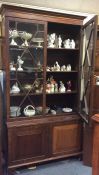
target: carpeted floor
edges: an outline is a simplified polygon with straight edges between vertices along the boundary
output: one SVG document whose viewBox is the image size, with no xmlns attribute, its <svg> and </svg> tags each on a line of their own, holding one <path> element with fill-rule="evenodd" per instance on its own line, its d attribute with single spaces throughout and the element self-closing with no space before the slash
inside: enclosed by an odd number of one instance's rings
<svg viewBox="0 0 99 175">
<path fill-rule="evenodd" d="M 92 168 L 90 167 L 84 166 L 82 161 L 80 161 L 77 159 L 67 159 L 69 160 L 64 160 L 52 163 L 45 164 L 43 165 L 39 165 L 34 169 L 24 169 L 16 170 L 15 175 L 92 175 Z"/>
</svg>

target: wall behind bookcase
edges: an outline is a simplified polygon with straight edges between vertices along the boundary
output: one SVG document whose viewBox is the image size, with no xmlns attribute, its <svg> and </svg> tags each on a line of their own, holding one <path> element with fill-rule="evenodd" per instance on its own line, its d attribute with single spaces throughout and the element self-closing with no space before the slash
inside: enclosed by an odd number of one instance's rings
<svg viewBox="0 0 99 175">
<path fill-rule="evenodd" d="M 94 13 L 98 15 L 99 15 L 99 6 L 96 4 L 98 4 L 98 0 L 91 1 L 89 0 L 74 0 L 76 1 L 70 0 L 53 0 L 55 1 L 51 0 L 50 1 L 48 0 L 30 0 L 26 1 L 22 0 L 17 0 L 18 5 L 19 4 L 23 4 L 37 6 L 52 8 L 54 8 L 68 10 L 76 11 L 81 12 Z M 7 4 L 10 3 L 15 3 L 15 1 L 13 0 L 1 0 L 0 3 L 4 3 L 7 2 Z M 93 8 L 90 8 L 91 7 Z"/>
</svg>

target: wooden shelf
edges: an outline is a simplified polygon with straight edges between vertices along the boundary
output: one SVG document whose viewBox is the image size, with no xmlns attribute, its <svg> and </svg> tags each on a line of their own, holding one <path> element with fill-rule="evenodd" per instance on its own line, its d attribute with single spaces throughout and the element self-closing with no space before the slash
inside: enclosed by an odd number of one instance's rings
<svg viewBox="0 0 99 175">
<path fill-rule="evenodd" d="M 74 70 L 70 70 L 72 71 L 45 71 L 48 73 L 78 73 L 78 71 Z"/>
<path fill-rule="evenodd" d="M 12 97 L 17 96 L 15 97 L 19 96 L 17 97 L 21 96 L 36 96 L 43 95 L 43 93 L 36 93 L 27 92 L 23 93 L 14 93 L 16 94 L 12 93 L 9 95 Z M 27 94 L 28 94 L 29 95 L 27 95 Z"/>
<path fill-rule="evenodd" d="M 76 90 L 72 91 L 74 90 L 70 91 L 68 91 L 61 93 L 62 92 L 52 93 L 46 93 L 46 95 L 58 95 L 71 94 L 77 94 L 77 91 Z"/>
<path fill-rule="evenodd" d="M 61 50 L 66 51 L 78 51 L 80 49 L 78 48 L 73 49 L 71 48 L 51 48 L 49 47 L 46 49 L 51 50 L 58 50 L 63 51 Z"/>
<path fill-rule="evenodd" d="M 16 45 L 18 46 L 10 45 L 9 48 L 10 46 L 10 50 L 14 51 L 14 50 L 18 51 L 16 50 L 22 51 L 28 49 L 39 49 L 43 50 L 44 48 L 43 47 L 33 46 L 34 45 L 28 46 L 26 46 L 22 47 L 24 46 L 20 46 Z"/>
</svg>

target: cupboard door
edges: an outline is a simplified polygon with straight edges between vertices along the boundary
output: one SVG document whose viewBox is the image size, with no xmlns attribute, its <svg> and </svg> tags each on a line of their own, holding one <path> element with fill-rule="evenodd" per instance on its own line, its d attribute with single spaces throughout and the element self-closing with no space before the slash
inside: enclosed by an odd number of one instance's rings
<svg viewBox="0 0 99 175">
<path fill-rule="evenodd" d="M 44 81 L 45 81 L 44 77 L 45 55 L 44 57 L 45 51 L 45 33 L 46 23 L 47 22 L 24 19 L 16 18 L 9 18 L 7 22 L 7 33 L 8 31 L 7 40 L 8 47 L 6 61 L 6 76 L 7 82 L 6 86 L 7 90 L 7 115 L 10 119 L 14 119 L 19 120 L 18 116 L 23 117 L 30 117 L 28 116 L 34 117 L 41 116 L 44 114 L 44 110 L 43 110 L 45 102 L 44 101 Z M 31 114 L 26 111 L 31 110 Z"/>
<path fill-rule="evenodd" d="M 24 161 L 24 163 L 32 162 L 34 160 L 38 160 L 43 159 L 47 156 L 48 150 L 48 130 L 47 126 L 34 126 L 30 125 L 32 126 L 26 126 L 14 128 L 10 128 L 8 131 L 8 144 L 9 146 L 8 151 L 9 157 L 9 161 L 8 161 L 10 165 L 16 164 L 23 163 L 23 159 Z"/>
<path fill-rule="evenodd" d="M 82 51 L 81 55 L 80 72 L 81 72 L 80 79 L 81 86 L 80 87 L 80 113 L 84 120 L 88 123 L 90 120 L 90 116 L 92 116 L 93 109 L 92 108 L 94 95 L 93 97 L 93 81 L 94 67 L 95 51 L 96 33 L 96 17 L 95 17 L 89 21 L 83 26 L 82 31 L 82 43 L 83 41 L 82 48 L 83 48 Z"/>
<path fill-rule="evenodd" d="M 93 82 L 94 84 L 93 83 L 94 87 L 94 97 L 93 101 L 94 99 L 93 104 L 93 114 L 99 113 L 99 26 L 97 30 L 97 34 L 96 49 L 95 64 L 94 80 Z"/>
<path fill-rule="evenodd" d="M 78 151 L 80 151 L 81 147 L 81 125 L 79 124 L 69 124 L 67 125 L 55 126 L 53 129 L 53 145 L 52 150 L 53 154 L 62 154 L 66 153 L 64 154 L 74 153 Z"/>
</svg>

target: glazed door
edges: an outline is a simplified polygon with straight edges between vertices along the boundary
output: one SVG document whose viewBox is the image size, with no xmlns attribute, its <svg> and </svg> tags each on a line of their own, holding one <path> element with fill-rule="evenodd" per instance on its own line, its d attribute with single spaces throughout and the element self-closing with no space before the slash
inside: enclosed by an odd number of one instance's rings
<svg viewBox="0 0 99 175">
<path fill-rule="evenodd" d="M 8 117 L 12 118 L 25 117 L 35 117 L 43 115 L 44 99 L 44 87 L 45 81 L 44 76 L 45 60 L 44 62 L 45 54 L 45 31 L 46 23 L 42 21 L 29 20 L 16 18 L 10 18 L 10 20 L 8 20 L 8 41 L 9 39 L 8 48 L 9 52 L 8 53 L 9 57 L 6 61 L 6 72 L 8 77 L 7 78 L 7 94 L 8 92 L 7 113 Z M 31 111 L 28 114 L 27 111 Z M 10 98 L 9 96 L 10 93 Z"/>
<path fill-rule="evenodd" d="M 82 42 L 81 47 L 82 53 L 81 51 L 80 74 L 80 104 L 79 108 L 80 110 L 80 114 L 84 120 L 88 123 L 89 123 L 91 115 L 92 115 L 93 97 L 93 80 L 94 68 L 95 52 L 96 34 L 96 29 L 97 25 L 96 24 L 97 18 L 95 15 L 95 17 L 91 19 L 83 25 L 82 30 Z"/>
</svg>

